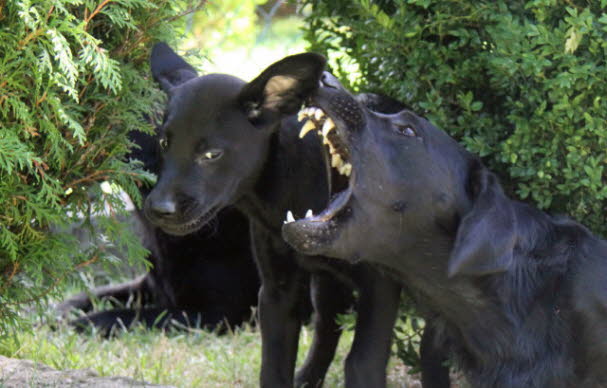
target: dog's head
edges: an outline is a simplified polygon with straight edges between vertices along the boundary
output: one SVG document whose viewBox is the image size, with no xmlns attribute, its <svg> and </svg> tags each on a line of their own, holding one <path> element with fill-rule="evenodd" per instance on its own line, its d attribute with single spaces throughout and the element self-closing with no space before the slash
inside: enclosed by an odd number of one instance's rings
<svg viewBox="0 0 607 388">
<path fill-rule="evenodd" d="M 272 65 L 249 83 L 228 75 L 212 74 L 198 77 L 194 69 L 165 44 L 161 43 L 154 47 L 151 57 L 151 67 L 154 78 L 168 95 L 169 99 L 163 123 L 159 129 L 159 144 L 161 151 L 161 165 L 157 183 L 146 200 L 144 208 L 147 218 L 170 234 L 184 235 L 195 231 L 215 216 L 220 209 L 237 201 L 254 183 L 267 157 L 270 136 L 279 126 L 284 117 L 297 111 L 307 95 L 317 88 L 320 75 L 326 62 L 322 56 L 310 53 L 288 57 Z"/>
<path fill-rule="evenodd" d="M 510 202 L 503 193 L 497 180 L 480 162 L 461 147 L 456 141 L 421 117 L 408 110 L 385 114 L 372 111 L 342 88 L 325 83 L 312 97 L 304 113 L 313 124 L 307 125 L 322 137 L 334 169 L 341 178 L 333 180 L 333 196 L 327 208 L 320 214 L 284 224 L 283 236 L 292 246 L 306 254 L 330 256 L 354 261 L 362 259 L 381 263 L 401 271 L 407 271 L 418 265 L 437 266 L 437 258 L 450 258 L 446 268 L 449 274 L 484 274 L 506 270 L 511 263 L 515 237 L 514 219 Z"/>
</svg>

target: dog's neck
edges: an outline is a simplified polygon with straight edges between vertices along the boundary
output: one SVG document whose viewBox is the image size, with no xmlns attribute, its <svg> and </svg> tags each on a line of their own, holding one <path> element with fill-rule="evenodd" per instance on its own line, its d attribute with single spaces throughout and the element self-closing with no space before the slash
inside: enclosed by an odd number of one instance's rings
<svg viewBox="0 0 607 388">
<path fill-rule="evenodd" d="M 297 217 L 303 217 L 308 209 L 318 211 L 325 206 L 329 195 L 325 169 L 323 162 L 320 142 L 317 138 L 310 135 L 302 140 L 298 138 L 300 126 L 295 117 L 291 116 L 281 122 L 280 128 L 269 138 L 268 150 L 265 163 L 254 185 L 237 204 L 238 208 L 269 230 L 279 234 L 288 210 Z"/>
<path fill-rule="evenodd" d="M 569 309 L 565 302 L 563 277 L 568 263 L 552 261 L 560 251 L 567 249 L 567 241 L 554 241 L 557 235 L 549 217 L 539 211 L 542 215 L 541 219 L 527 217 L 523 234 L 529 238 L 517 247 L 521 252 L 515 253 L 515 265 L 507 272 L 482 276 L 447 276 L 447 264 L 454 239 L 446 238 L 442 241 L 431 240 L 437 254 L 422 258 L 400 258 L 400 262 L 417 263 L 409 268 L 403 268 L 398 275 L 412 292 L 420 304 L 430 309 L 465 370 L 472 371 L 472 377 L 478 371 L 495 371 L 494 381 L 500 381 L 499 372 L 517 369 L 542 376 L 541 367 L 560 365 L 558 360 L 537 360 L 537 354 L 555 354 L 545 351 L 546 347 L 565 350 L 566 346 L 560 335 L 566 331 L 562 314 L 568 314 Z M 541 247 L 533 240 L 552 240 Z M 413 251 L 424 252 L 432 248 L 428 246 Z M 517 204 L 517 211 L 528 211 Z M 541 337 L 538 333 L 547 334 Z"/>
</svg>

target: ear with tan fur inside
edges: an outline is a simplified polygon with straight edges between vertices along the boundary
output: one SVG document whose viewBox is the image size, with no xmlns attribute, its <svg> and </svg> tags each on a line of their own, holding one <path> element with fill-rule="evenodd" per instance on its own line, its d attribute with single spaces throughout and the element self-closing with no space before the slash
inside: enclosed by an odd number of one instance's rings
<svg viewBox="0 0 607 388">
<path fill-rule="evenodd" d="M 276 109 L 279 105 L 284 95 L 290 90 L 294 89 L 298 82 L 297 79 L 287 76 L 280 75 L 272 77 L 268 81 L 264 89 L 264 97 L 263 107 L 269 109 Z"/>
<path fill-rule="evenodd" d="M 266 120 L 273 116 L 271 120 L 297 113 L 306 97 L 312 94 L 318 87 L 320 78 L 325 66 L 325 59 L 320 55 L 312 53 L 304 53 L 287 57 L 269 66 L 260 75 L 244 86 L 238 97 L 238 101 L 245 110 L 249 119 L 257 119 L 267 114 Z M 268 121 L 260 120 L 266 123 Z"/>
</svg>

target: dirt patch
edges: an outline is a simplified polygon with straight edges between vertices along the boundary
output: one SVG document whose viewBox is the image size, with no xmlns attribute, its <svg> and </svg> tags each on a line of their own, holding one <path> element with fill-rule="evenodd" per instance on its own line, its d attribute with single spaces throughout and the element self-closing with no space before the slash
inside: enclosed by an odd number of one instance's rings
<svg viewBox="0 0 607 388">
<path fill-rule="evenodd" d="M 125 377 L 100 377 L 94 371 L 87 369 L 59 371 L 40 363 L 36 363 L 29 360 L 12 359 L 6 357 L 0 356 L 0 386 L 4 388 L 47 387 L 111 388 L 122 388 L 131 387 L 135 388 L 146 387 L 154 387 L 169 388 L 171 387 L 152 384 L 135 380 Z"/>
</svg>

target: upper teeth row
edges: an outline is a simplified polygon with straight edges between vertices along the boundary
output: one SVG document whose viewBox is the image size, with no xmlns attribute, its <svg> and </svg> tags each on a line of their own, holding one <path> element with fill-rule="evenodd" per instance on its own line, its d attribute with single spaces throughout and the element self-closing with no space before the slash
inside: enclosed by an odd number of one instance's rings
<svg viewBox="0 0 607 388">
<path fill-rule="evenodd" d="M 320 108 L 312 107 L 305 107 L 298 112 L 298 121 L 302 121 L 306 118 L 314 118 L 318 121 L 325 116 L 325 114 Z"/>
<path fill-rule="evenodd" d="M 329 145 L 329 151 L 331 155 L 331 166 L 337 169 L 339 173 L 346 176 L 350 176 L 352 169 L 352 165 L 349 163 L 345 163 L 328 138 L 329 133 L 337 127 L 334 122 L 328 115 L 323 122 L 319 133 L 323 136 L 323 144 Z M 303 138 L 308 133 L 313 130 L 317 130 L 321 119 L 327 115 L 319 108 L 313 107 L 308 107 L 301 109 L 298 113 L 298 121 L 308 119 L 303 126 L 298 137 Z"/>
<path fill-rule="evenodd" d="M 294 215 L 293 214 L 291 210 L 289 210 L 286 215 L 286 219 L 284 222 L 284 224 L 290 223 L 295 221 Z M 314 216 L 313 213 L 314 212 L 310 209 L 308 209 L 305 215 L 305 218 L 310 218 Z"/>
</svg>

